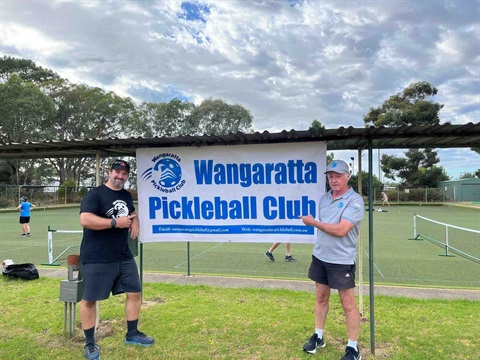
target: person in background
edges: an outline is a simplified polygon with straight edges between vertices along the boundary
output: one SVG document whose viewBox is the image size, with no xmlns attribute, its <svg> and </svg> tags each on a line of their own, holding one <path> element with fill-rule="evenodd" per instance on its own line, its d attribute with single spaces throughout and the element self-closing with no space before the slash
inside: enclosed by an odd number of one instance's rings
<svg viewBox="0 0 480 360">
<path fill-rule="evenodd" d="M 303 346 L 303 351 L 314 354 L 317 348 L 325 347 L 324 334 L 324 328 L 328 312 L 331 289 L 337 289 L 346 318 L 348 341 L 342 360 L 360 360 L 361 356 L 357 343 L 358 334 L 360 329 L 360 315 L 355 300 L 355 271 L 356 247 L 361 221 L 364 215 L 364 199 L 347 184 L 350 178 L 349 166 L 344 161 L 336 160 L 328 165 L 326 171 L 330 190 L 320 198 L 318 221 L 310 215 L 300 217 L 305 225 L 316 227 L 318 231 L 313 251 L 308 277 L 315 282 L 316 288 L 315 319 L 316 331 Z"/>
<path fill-rule="evenodd" d="M 390 205 L 388 201 L 388 197 L 386 193 L 384 192 L 381 193 L 382 199 L 382 203 L 383 201 L 382 206 L 388 205 L 389 207 Z"/>
<path fill-rule="evenodd" d="M 108 298 L 110 294 L 115 295 L 126 293 L 126 304 L 125 308 L 127 324 L 127 332 L 125 336 L 125 343 L 146 346 L 154 345 L 154 340 L 138 330 L 138 322 L 142 299 L 141 294 L 141 285 L 137 265 L 128 246 L 128 235 L 135 239 L 139 234 L 139 221 L 136 215 L 131 194 L 123 188 L 129 176 L 130 166 L 125 160 L 115 160 L 110 168 L 107 182 L 89 191 L 82 201 L 80 209 L 80 224 L 84 228 L 80 251 L 80 259 L 82 270 L 84 291 L 80 307 L 80 317 L 85 338 L 84 356 L 90 360 L 100 359 L 100 350 L 95 341 L 96 302 Z"/>
<path fill-rule="evenodd" d="M 265 253 L 265 255 L 269 260 L 274 261 L 275 261 L 275 259 L 273 255 L 273 251 L 282 243 L 280 242 L 277 242 L 273 243 L 269 250 L 268 249 Z M 296 261 L 296 260 L 291 254 L 291 245 L 290 243 L 286 243 L 286 252 L 285 261 L 290 262 Z"/>
<path fill-rule="evenodd" d="M 31 214 L 31 209 L 35 208 L 37 206 L 27 201 L 29 199 L 25 196 L 24 196 L 20 198 L 21 202 L 17 208 L 20 212 L 20 217 L 19 222 L 22 226 L 22 232 L 21 237 L 30 237 L 30 225 L 29 225 Z"/>
</svg>

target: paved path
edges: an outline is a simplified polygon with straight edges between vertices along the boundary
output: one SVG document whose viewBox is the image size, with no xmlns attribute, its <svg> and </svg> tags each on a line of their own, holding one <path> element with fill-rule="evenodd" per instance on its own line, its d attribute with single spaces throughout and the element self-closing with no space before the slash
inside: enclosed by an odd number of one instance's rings
<svg viewBox="0 0 480 360">
<path fill-rule="evenodd" d="M 311 292 L 315 290 L 314 285 L 312 281 L 291 280 L 267 279 L 232 277 L 209 276 L 199 275 L 189 276 L 177 274 L 167 274 L 143 272 L 144 282 L 156 282 L 171 283 L 185 285 L 204 285 L 218 287 L 241 288 L 278 289 L 282 289 Z M 422 299 L 460 299 L 480 301 L 480 290 L 468 290 L 440 289 L 409 287 L 385 286 L 376 285 L 374 288 L 374 295 L 397 296 Z M 67 279 L 67 270 L 56 268 L 38 268 L 40 276 Z M 369 295 L 369 284 L 363 286 L 364 295 Z"/>
</svg>

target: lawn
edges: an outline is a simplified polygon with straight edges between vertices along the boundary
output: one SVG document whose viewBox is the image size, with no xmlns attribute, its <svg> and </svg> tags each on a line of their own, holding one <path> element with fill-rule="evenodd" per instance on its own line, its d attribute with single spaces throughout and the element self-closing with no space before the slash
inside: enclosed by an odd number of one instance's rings
<svg viewBox="0 0 480 360">
<path fill-rule="evenodd" d="M 156 344 L 148 348 L 126 346 L 123 341 L 125 331 L 124 308 L 124 296 L 117 296 L 101 302 L 101 322 L 97 337 L 103 359 L 325 359 L 339 359 L 343 353 L 346 339 L 344 319 L 337 293 L 332 294 L 330 311 L 325 330 L 326 348 L 318 350 L 316 355 L 307 355 L 300 349 L 314 330 L 314 293 L 283 290 L 236 289 L 191 285 L 181 285 L 147 282 L 144 286 L 144 303 L 141 314 L 140 329 L 156 339 Z M 478 312 L 479 302 L 459 300 L 421 300 L 375 296 L 375 340 L 376 358 L 401 359 L 477 359 L 480 351 Z M 80 359 L 83 355 L 84 338 L 77 318 L 76 336 L 71 340 L 63 336 L 63 304 L 59 300 L 59 279 L 42 278 L 32 281 L 11 281 L 0 275 L 0 331 L 1 335 L 0 359 L 65 359 Z M 369 319 L 365 318 L 361 327 L 359 342 L 364 359 L 375 359 L 370 353 Z"/>
<path fill-rule="evenodd" d="M 480 288 L 480 264 L 459 256 L 449 257 L 441 256 L 445 250 L 427 241 L 413 241 L 408 239 L 413 237 L 413 214 L 416 213 L 429 218 L 467 228 L 480 229 L 480 210 L 449 206 L 392 206 L 385 212 L 373 212 L 374 243 L 373 272 L 375 283 L 379 284 L 463 288 Z M 305 280 L 311 257 L 312 244 L 292 244 L 292 253 L 298 261 L 291 263 L 283 262 L 285 249 L 282 244 L 274 253 L 278 261 L 271 262 L 263 255 L 271 243 L 206 243 L 190 242 L 190 259 L 187 255 L 187 242 L 181 243 L 144 243 L 144 270 L 183 274 L 189 273 L 196 274 L 296 279 Z M 32 213 L 32 236 L 28 238 L 20 238 L 20 224 L 18 224 L 18 212 L 0 213 L 0 260 L 11 258 L 17 263 L 31 262 L 37 265 L 48 262 L 47 233 L 48 225 L 53 229 L 82 231 L 79 222 L 78 207 L 51 210 L 35 209 Z M 64 234 L 53 233 L 53 253 L 55 257 L 68 247 L 80 245 L 81 234 L 68 233 Z M 368 282 L 369 274 L 368 214 L 362 224 L 362 246 L 359 252 L 363 258 L 363 268 L 362 273 L 364 282 Z M 78 247 L 68 250 L 61 259 L 65 258 L 67 254 L 79 252 Z M 61 260 L 60 265 L 65 267 L 65 260 Z"/>
</svg>

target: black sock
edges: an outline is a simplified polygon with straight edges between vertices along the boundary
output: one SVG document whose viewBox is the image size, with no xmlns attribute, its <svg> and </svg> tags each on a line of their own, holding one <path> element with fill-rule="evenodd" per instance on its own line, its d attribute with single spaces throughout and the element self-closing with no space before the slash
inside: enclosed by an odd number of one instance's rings
<svg viewBox="0 0 480 360">
<path fill-rule="evenodd" d="M 95 327 L 92 327 L 92 328 L 84 330 L 85 338 L 85 342 L 87 345 L 90 344 L 94 344 L 95 342 Z"/>
<path fill-rule="evenodd" d="M 137 330 L 138 324 L 138 318 L 137 320 L 127 321 L 127 332 L 130 333 L 133 331 Z"/>
</svg>

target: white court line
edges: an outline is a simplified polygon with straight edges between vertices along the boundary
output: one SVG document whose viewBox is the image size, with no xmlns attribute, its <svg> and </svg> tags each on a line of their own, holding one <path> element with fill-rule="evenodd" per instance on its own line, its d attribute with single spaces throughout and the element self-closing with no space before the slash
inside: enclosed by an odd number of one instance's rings
<svg viewBox="0 0 480 360">
<path fill-rule="evenodd" d="M 207 252 L 208 252 L 213 249 L 223 244 L 223 242 L 221 243 L 219 243 L 212 247 L 211 247 L 204 251 L 189 259 L 194 259 Z M 176 265 L 175 268 L 178 268 L 187 263 L 188 263 L 188 260 Z"/>
<path fill-rule="evenodd" d="M 374 262 L 373 264 L 374 266 L 379 273 L 383 278 L 385 277 L 378 267 Z M 369 256 L 369 255 L 363 247 L 362 248 L 362 249 L 366 255 L 368 258 Z"/>
</svg>

